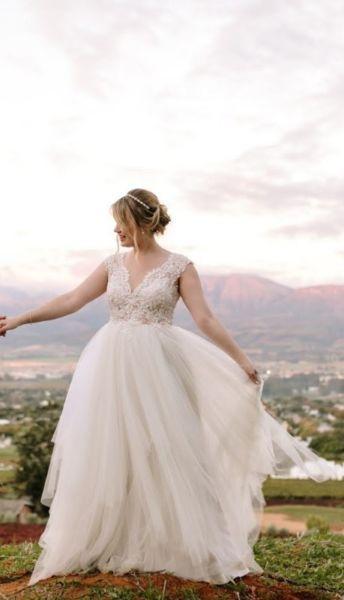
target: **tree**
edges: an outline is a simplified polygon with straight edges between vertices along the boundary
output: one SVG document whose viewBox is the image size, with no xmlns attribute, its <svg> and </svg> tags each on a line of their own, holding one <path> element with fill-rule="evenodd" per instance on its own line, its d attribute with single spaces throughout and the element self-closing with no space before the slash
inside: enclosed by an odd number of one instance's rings
<svg viewBox="0 0 344 600">
<path fill-rule="evenodd" d="M 14 483 L 15 490 L 30 496 L 36 513 L 46 515 L 48 512 L 48 508 L 41 504 L 40 500 L 51 457 L 53 445 L 51 439 L 57 424 L 58 416 L 61 407 L 54 403 L 52 408 L 59 409 L 51 412 L 45 408 L 42 416 L 42 408 L 39 409 L 39 416 L 36 416 L 30 424 L 23 426 L 20 430 L 15 433 L 13 440 L 19 456 Z"/>
<path fill-rule="evenodd" d="M 316 451 L 323 457 L 329 460 L 334 460 L 340 462 L 344 461 L 344 437 L 342 428 L 338 428 L 333 431 L 319 434 L 314 437 L 311 442 L 310 445 L 311 448 Z"/>
</svg>

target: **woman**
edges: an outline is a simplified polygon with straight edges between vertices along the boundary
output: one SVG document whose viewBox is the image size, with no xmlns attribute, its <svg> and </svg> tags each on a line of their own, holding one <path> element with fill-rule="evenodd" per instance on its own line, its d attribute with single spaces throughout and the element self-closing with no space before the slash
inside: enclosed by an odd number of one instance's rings
<svg viewBox="0 0 344 600">
<path fill-rule="evenodd" d="M 112 209 L 120 244 L 132 251 L 109 255 L 78 287 L 27 313 L 14 317 L 1 316 L 0 335 L 23 324 L 58 318 L 72 313 L 106 292 L 109 305 L 109 321 L 96 332 L 81 352 L 53 438 L 54 447 L 41 499 L 42 504 L 50 507 L 48 521 L 39 541 L 42 551 L 36 563 L 28 585 L 54 575 L 88 571 L 96 567 L 103 572 L 125 573 L 132 569 L 170 572 L 181 577 L 213 583 L 225 583 L 250 572 L 262 573 L 262 569 L 254 559 L 252 548 L 258 536 L 263 505 L 262 484 L 265 478 L 297 464 L 310 476 L 319 481 L 331 477 L 330 465 L 293 437 L 266 411 L 261 401 L 263 380 L 254 366 L 213 313 L 205 300 L 197 269 L 187 256 L 164 249 L 156 241 L 155 234 L 162 234 L 170 220 L 166 208 L 153 193 L 143 189 L 134 189 L 113 204 Z M 174 310 L 180 295 L 200 330 L 211 340 L 172 324 Z"/>
</svg>

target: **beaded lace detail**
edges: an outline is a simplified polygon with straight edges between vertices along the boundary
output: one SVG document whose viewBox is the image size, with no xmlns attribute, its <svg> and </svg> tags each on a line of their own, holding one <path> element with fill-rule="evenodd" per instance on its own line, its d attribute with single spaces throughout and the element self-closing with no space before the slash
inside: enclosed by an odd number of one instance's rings
<svg viewBox="0 0 344 600">
<path fill-rule="evenodd" d="M 136 287 L 132 291 L 129 281 L 129 272 L 123 263 L 123 253 L 118 253 L 107 256 L 103 261 L 108 273 L 108 281 L 106 293 L 110 312 L 110 320 L 117 321 L 128 321 L 142 323 L 157 323 L 172 324 L 174 310 L 180 295 L 178 287 L 178 279 L 188 264 L 193 262 L 187 256 L 177 253 L 170 253 L 167 259 L 162 264 L 148 272 Z"/>
</svg>

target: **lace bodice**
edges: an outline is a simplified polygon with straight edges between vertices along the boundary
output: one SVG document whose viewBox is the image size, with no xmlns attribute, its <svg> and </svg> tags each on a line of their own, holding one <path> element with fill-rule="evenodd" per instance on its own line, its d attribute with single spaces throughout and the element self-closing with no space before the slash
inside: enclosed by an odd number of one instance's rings
<svg viewBox="0 0 344 600">
<path fill-rule="evenodd" d="M 124 253 L 117 253 L 108 256 L 103 260 L 108 273 L 108 281 L 106 293 L 110 312 L 110 320 L 119 321 L 130 321 L 144 323 L 172 323 L 175 306 L 179 298 L 178 280 L 187 265 L 192 262 L 188 257 L 182 254 L 171 252 L 162 264 L 150 270 L 132 291 L 129 281 L 129 273 L 123 261 Z"/>
</svg>

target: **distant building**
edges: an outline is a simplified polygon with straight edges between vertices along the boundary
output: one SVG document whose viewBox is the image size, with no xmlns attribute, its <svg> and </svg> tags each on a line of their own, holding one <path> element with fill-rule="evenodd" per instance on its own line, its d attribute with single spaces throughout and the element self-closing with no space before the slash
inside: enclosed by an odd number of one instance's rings
<svg viewBox="0 0 344 600">
<path fill-rule="evenodd" d="M 12 438 L 11 436 L 7 436 L 4 434 L 0 434 L 0 449 L 7 448 L 11 446 L 12 444 Z"/>
</svg>

